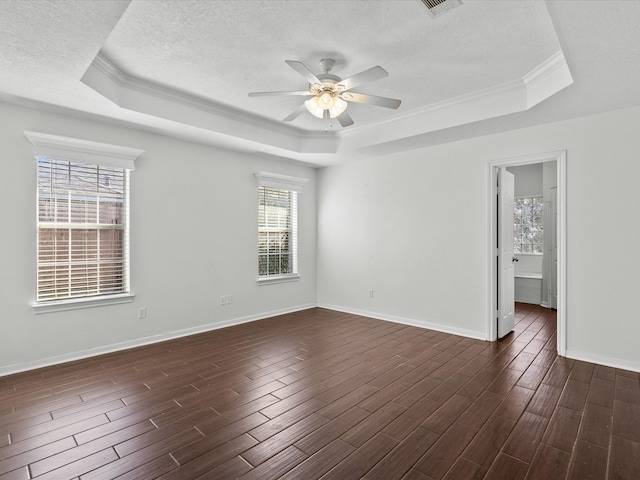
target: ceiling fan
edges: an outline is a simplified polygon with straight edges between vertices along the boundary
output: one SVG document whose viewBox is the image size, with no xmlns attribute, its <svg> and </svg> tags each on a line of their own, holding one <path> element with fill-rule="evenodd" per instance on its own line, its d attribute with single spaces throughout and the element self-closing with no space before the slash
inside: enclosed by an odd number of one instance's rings
<svg viewBox="0 0 640 480">
<path fill-rule="evenodd" d="M 401 100 L 365 94 L 349 91 L 353 88 L 388 76 L 388 72 L 379 66 L 375 66 L 343 80 L 330 72 L 336 61 L 332 59 L 321 59 L 320 63 L 324 72 L 315 76 L 303 63 L 298 61 L 286 60 L 286 63 L 290 66 L 309 82 L 309 90 L 303 91 L 290 91 L 256 92 L 249 93 L 249 97 L 283 95 L 295 95 L 312 97 L 304 102 L 299 108 L 282 120 L 287 122 L 295 119 L 306 110 L 318 118 L 337 118 L 342 127 L 347 127 L 354 123 L 347 111 L 347 102 L 355 102 L 379 106 L 387 108 L 396 109 L 400 106 Z"/>
</svg>

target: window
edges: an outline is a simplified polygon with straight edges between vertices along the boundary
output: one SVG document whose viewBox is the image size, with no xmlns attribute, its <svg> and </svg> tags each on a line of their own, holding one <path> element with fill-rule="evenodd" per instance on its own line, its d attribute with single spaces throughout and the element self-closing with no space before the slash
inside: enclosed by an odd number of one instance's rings
<svg viewBox="0 0 640 480">
<path fill-rule="evenodd" d="M 133 169 L 133 160 L 143 151 L 109 145 L 29 132 L 24 133 L 33 145 L 37 166 L 37 209 L 36 308 L 69 304 L 74 302 L 101 301 L 108 303 L 130 296 L 129 227 L 129 171 Z"/>
<path fill-rule="evenodd" d="M 514 253 L 522 253 L 543 254 L 543 197 L 523 197 L 514 199 Z"/>
<path fill-rule="evenodd" d="M 298 263 L 297 198 L 306 179 L 261 172 L 255 174 L 258 179 L 258 281 L 291 279 L 298 277 Z"/>
<path fill-rule="evenodd" d="M 258 252 L 259 276 L 297 274 L 297 233 L 296 222 L 297 200 L 296 192 L 265 187 L 259 187 L 258 236 Z"/>
<path fill-rule="evenodd" d="M 37 289 L 36 301 L 41 302 L 129 292 L 128 271 L 128 247 L 129 173 L 127 169 L 64 161 L 42 157 L 37 157 L 38 198 Z"/>
</svg>

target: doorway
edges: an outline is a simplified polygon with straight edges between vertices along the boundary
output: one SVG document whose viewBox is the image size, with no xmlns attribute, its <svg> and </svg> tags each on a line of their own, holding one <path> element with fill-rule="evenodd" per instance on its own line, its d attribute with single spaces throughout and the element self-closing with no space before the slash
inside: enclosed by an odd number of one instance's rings
<svg viewBox="0 0 640 480">
<path fill-rule="evenodd" d="M 500 170 L 509 167 L 556 161 L 554 201 L 553 209 L 557 212 L 554 224 L 556 242 L 553 246 L 553 256 L 548 255 L 548 261 L 553 261 L 557 266 L 557 275 L 553 286 L 558 295 L 552 299 L 557 311 L 557 350 L 559 355 L 565 355 L 566 349 L 566 248 L 566 150 L 548 153 L 490 161 L 488 165 L 489 197 L 488 205 L 489 219 L 489 251 L 488 255 L 489 275 L 489 310 L 487 316 L 487 340 L 492 341 L 497 339 L 501 315 L 500 302 L 500 278 L 499 243 L 500 217 L 498 213 L 498 175 Z"/>
</svg>

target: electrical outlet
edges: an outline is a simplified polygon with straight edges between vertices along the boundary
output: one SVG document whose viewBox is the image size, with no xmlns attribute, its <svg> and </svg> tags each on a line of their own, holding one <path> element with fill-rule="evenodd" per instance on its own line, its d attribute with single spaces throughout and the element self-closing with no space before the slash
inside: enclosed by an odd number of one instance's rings
<svg viewBox="0 0 640 480">
<path fill-rule="evenodd" d="M 226 300 L 226 304 L 228 305 L 232 304 L 233 296 L 231 295 L 227 295 Z"/>
<path fill-rule="evenodd" d="M 142 307 L 138 308 L 138 319 L 142 319 L 146 318 L 147 313 L 146 308 L 147 307 Z"/>
<path fill-rule="evenodd" d="M 373 298 L 374 297 L 374 293 L 373 289 L 369 289 L 368 292 L 368 296 L 369 298 Z"/>
<path fill-rule="evenodd" d="M 226 304 L 226 296 L 221 296 L 220 299 L 220 306 L 225 306 Z"/>
</svg>

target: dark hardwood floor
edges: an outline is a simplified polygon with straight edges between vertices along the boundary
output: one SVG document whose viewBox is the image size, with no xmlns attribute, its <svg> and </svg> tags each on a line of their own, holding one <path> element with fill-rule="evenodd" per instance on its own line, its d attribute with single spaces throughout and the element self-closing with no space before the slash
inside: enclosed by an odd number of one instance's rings
<svg viewBox="0 0 640 480">
<path fill-rule="evenodd" d="M 640 374 L 556 356 L 556 319 L 554 311 L 519 303 L 515 331 L 500 342 L 491 343 L 322 309 L 313 309 L 117 353 L 0 378 L 0 479 L 229 479 L 403 479 L 407 480 L 522 479 L 640 479 Z"/>
</svg>

